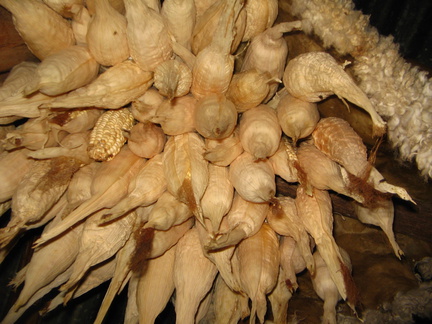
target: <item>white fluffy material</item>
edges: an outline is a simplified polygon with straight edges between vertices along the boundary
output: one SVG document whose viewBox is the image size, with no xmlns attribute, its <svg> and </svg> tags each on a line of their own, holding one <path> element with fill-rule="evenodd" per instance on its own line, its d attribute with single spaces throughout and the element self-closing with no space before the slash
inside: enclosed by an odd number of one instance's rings
<svg viewBox="0 0 432 324">
<path fill-rule="evenodd" d="M 377 112 L 388 121 L 388 137 L 391 144 L 399 150 L 400 157 L 405 160 L 415 160 L 423 176 L 432 178 L 432 79 L 427 77 L 426 73 L 408 63 L 400 56 L 398 45 L 393 42 L 393 38 L 379 35 L 376 29 L 370 26 L 368 17 L 355 10 L 351 0 L 292 0 L 292 6 L 293 14 L 300 16 L 303 20 L 303 24 L 305 32 L 314 33 L 320 37 L 325 47 L 332 47 L 342 55 L 349 54 L 354 57 L 353 69 L 361 89 L 368 95 L 375 107 Z"/>
</svg>

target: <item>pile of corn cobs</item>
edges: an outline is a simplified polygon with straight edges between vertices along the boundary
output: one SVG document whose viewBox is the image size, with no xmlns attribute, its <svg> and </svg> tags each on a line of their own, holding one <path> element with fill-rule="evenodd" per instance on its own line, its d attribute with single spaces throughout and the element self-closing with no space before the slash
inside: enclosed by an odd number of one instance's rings
<svg viewBox="0 0 432 324">
<path fill-rule="evenodd" d="M 9 224 L 0 230 L 0 255 L 2 261 L 25 230 L 45 226 L 31 260 L 13 279 L 12 284 L 23 288 L 18 299 L 2 322 L 13 323 L 33 304 L 53 289 L 58 288 L 58 294 L 47 307 L 48 311 L 81 295 L 107 280 L 111 282 L 95 322 L 102 321 L 114 297 L 128 284 L 128 301 L 125 322 L 152 323 L 171 299 L 175 306 L 177 322 L 235 323 L 244 318 L 264 323 L 269 299 L 273 323 L 286 323 L 288 300 L 297 288 L 296 274 L 308 268 L 318 295 L 332 304 L 324 310 L 323 321 L 335 322 L 335 305 L 342 297 L 355 312 L 359 296 L 350 273 L 349 255 L 337 246 L 332 235 L 333 217 L 329 189 L 351 197 L 361 221 L 379 226 L 385 231 L 397 256 L 403 255 L 392 233 L 393 211 L 392 194 L 411 200 L 404 189 L 387 183 L 368 160 L 366 148 L 360 138 L 346 122 L 337 118 L 320 118 L 316 103 L 334 94 L 364 108 L 372 116 L 374 136 L 385 134 L 385 124 L 363 93 L 332 56 L 323 52 L 305 53 L 287 63 L 287 47 L 283 34 L 301 29 L 302 21 L 274 24 L 278 11 L 278 1 L 236 0 L 200 1 L 155 0 L 107 0 L 79 1 L 0 0 L 0 4 L 12 13 L 16 27 L 29 48 L 42 61 L 38 63 L 23 62 L 14 67 L 0 89 L 0 114 L 3 152 L 0 157 L 0 195 L 3 211 L 13 209 Z M 275 176 L 299 185 L 296 199 L 276 196 Z M 245 54 L 242 64 L 236 64 L 235 55 Z"/>
</svg>

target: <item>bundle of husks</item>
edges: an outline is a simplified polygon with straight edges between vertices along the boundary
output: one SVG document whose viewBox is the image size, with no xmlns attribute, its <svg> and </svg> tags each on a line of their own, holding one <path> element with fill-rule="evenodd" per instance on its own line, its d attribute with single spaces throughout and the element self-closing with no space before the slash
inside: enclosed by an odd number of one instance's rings
<svg viewBox="0 0 432 324">
<path fill-rule="evenodd" d="M 392 194 L 411 201 L 405 189 L 387 183 L 371 163 L 362 140 L 346 121 L 338 118 L 320 118 L 316 103 L 333 94 L 368 111 L 373 124 L 372 134 L 379 137 L 386 133 L 386 125 L 365 94 L 332 56 L 325 52 L 306 53 L 287 62 L 287 47 L 283 34 L 302 29 L 302 21 L 274 23 L 278 13 L 277 0 L 237 0 L 165 0 L 162 5 L 156 0 L 104 0 L 82 1 L 0 0 L 0 4 L 12 13 L 16 29 L 41 63 L 24 62 L 14 67 L 0 89 L 0 121 L 6 126 L 2 127 L 0 166 L 0 196 L 3 210 L 12 209 L 12 216 L 6 227 L 0 229 L 0 255 L 2 261 L 25 230 L 46 225 L 41 236 L 36 242 L 31 260 L 16 276 L 12 283 L 23 288 L 18 299 L 4 319 L 3 323 L 13 323 L 34 303 L 53 289 L 58 288 L 58 294 L 48 306 L 48 311 L 79 296 L 105 281 L 112 280 L 95 322 L 102 321 L 115 295 L 128 284 L 128 301 L 125 322 L 151 323 L 174 295 L 177 323 L 200 322 L 213 302 L 216 323 L 234 323 L 249 316 L 252 323 L 265 321 L 268 297 L 275 323 L 286 322 L 288 301 L 297 287 L 296 274 L 306 268 L 312 273 L 317 294 L 326 301 L 324 318 L 329 323 L 335 321 L 335 304 L 343 298 L 355 312 L 358 304 L 358 292 L 351 275 L 349 255 L 337 246 L 332 234 L 333 216 L 329 189 L 355 200 L 358 218 L 365 223 L 380 226 L 387 235 L 397 257 L 404 254 L 394 239 Z M 296 199 L 276 195 L 275 176 L 297 185 Z M 234 68 L 238 51 L 246 53 L 240 67 Z M 21 119 L 20 126 L 9 126 Z"/>
</svg>

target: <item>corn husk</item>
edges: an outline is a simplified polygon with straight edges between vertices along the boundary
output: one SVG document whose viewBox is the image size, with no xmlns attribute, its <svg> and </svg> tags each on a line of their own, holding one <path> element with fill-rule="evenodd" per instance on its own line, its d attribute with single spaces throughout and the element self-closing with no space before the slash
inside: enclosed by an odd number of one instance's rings
<svg viewBox="0 0 432 324">
<path fill-rule="evenodd" d="M 91 198 L 91 184 L 94 176 L 96 172 L 100 165 L 98 162 L 94 162 L 80 168 L 73 176 L 71 180 L 67 190 L 65 194 L 67 199 L 67 207 L 58 216 L 63 218 L 66 216 L 82 203 Z"/>
<path fill-rule="evenodd" d="M 269 72 L 265 71 L 264 72 L 260 71 L 253 67 L 252 69 L 234 74 L 227 92 L 227 98 L 233 102 L 238 112 L 240 113 L 257 106 L 262 103 L 267 96 L 270 90 L 270 83 L 274 82 L 278 82 L 278 80 L 273 79 Z"/>
<path fill-rule="evenodd" d="M 92 56 L 87 47 L 79 45 L 74 45 L 50 55 L 45 58 L 38 66 L 36 71 L 37 77 L 25 87 L 24 94 L 28 95 L 38 90 L 46 95 L 53 96 L 59 95 L 86 85 L 94 79 L 95 79 L 99 70 L 99 65 Z"/>
<path fill-rule="evenodd" d="M 124 0 L 109 0 L 110 5 L 121 14 L 125 15 L 125 5 Z M 96 10 L 96 6 L 95 1 L 97 0 L 85 0 L 85 4 L 88 9 L 90 14 L 92 15 L 94 14 Z"/>
<path fill-rule="evenodd" d="M 315 275 L 311 277 L 312 281 L 313 287 L 318 296 L 324 301 L 323 310 L 324 310 L 323 317 L 323 322 L 328 323 L 337 323 L 336 306 L 341 297 L 335 284 L 332 279 L 330 272 L 324 260 L 321 256 L 318 250 L 314 252 L 314 259 L 316 266 L 316 271 Z M 351 264 L 349 256 L 347 252 L 341 248 L 339 248 L 340 253 L 343 258 L 344 263 L 346 264 L 351 271 Z"/>
<path fill-rule="evenodd" d="M 216 0 L 195 0 L 196 14 L 197 17 L 201 16 L 206 10 L 216 2 L 218 1 Z"/>
<path fill-rule="evenodd" d="M 192 73 L 187 65 L 177 60 L 168 60 L 161 63 L 155 68 L 154 75 L 154 85 L 159 91 L 159 92 L 170 100 L 171 100 L 175 97 L 180 97 L 188 94 L 191 86 L 192 80 Z"/>
<path fill-rule="evenodd" d="M 137 295 L 137 304 L 140 316 L 140 323 L 147 324 L 155 323 L 154 322 L 156 318 L 164 309 L 174 291 L 174 283 L 173 279 L 174 267 L 174 262 L 177 246 L 175 245 L 159 257 L 149 260 L 146 267 L 146 271 L 141 274 L 138 280 Z"/>
<path fill-rule="evenodd" d="M 172 50 L 166 25 L 161 15 L 154 10 L 148 7 L 145 3 L 140 0 L 125 0 L 127 27 L 127 37 L 131 56 L 141 69 L 145 71 L 154 71 L 158 64 L 169 59 L 172 55 Z"/>
<path fill-rule="evenodd" d="M 73 158 L 60 157 L 48 160 L 36 161 L 33 165 L 31 171 L 26 174 L 18 186 L 12 198 L 12 216 L 10 221 L 6 227 L 0 230 L 0 246 L 5 246 L 18 234 L 23 230 L 25 230 L 28 224 L 32 224 L 33 226 L 41 220 L 43 225 L 47 222 L 43 220 L 44 214 L 58 201 L 68 186 L 72 176 L 79 168 L 80 162 Z"/>
<path fill-rule="evenodd" d="M 39 117 L 43 114 L 43 110 L 39 107 L 44 104 L 48 104 L 54 100 L 54 98 L 38 92 L 33 95 L 26 97 L 22 95 L 9 98 L 8 100 L 0 101 L 0 117 L 2 118 L 9 117 L 14 118 L 19 117 L 34 118 Z"/>
<path fill-rule="evenodd" d="M 82 6 L 83 4 L 83 0 L 43 0 L 44 3 L 59 14 L 66 18 L 72 18 L 73 16 L 73 7 L 79 5 L 77 6 Z"/>
<path fill-rule="evenodd" d="M 191 48 L 193 53 L 196 55 L 206 47 L 211 44 L 215 35 L 214 31 L 220 27 L 224 28 L 224 25 L 220 23 L 221 20 L 227 12 L 227 6 L 229 2 L 223 0 L 215 1 L 205 9 L 205 11 L 201 14 L 197 14 L 197 20 L 192 33 Z M 236 13 L 234 17 L 234 24 L 235 32 L 233 36 L 232 44 L 230 46 L 230 52 L 234 53 L 241 42 L 246 26 L 246 12 L 240 8 L 243 4 L 239 3 L 234 5 L 237 6 Z"/>
<path fill-rule="evenodd" d="M 21 149 L 10 152 L 5 152 L 0 155 L 0 202 L 4 202 L 11 199 L 23 178 L 31 168 L 34 162 L 32 159 L 28 159 L 27 154 L 30 151 L 26 149 Z M 11 164 L 17 169 L 16 172 L 10 172 Z"/>
<path fill-rule="evenodd" d="M 269 72 L 272 78 L 281 80 L 284 73 L 288 50 L 286 42 L 283 37 L 283 33 L 290 32 L 293 30 L 301 28 L 301 23 L 298 21 L 292 22 L 281 23 L 270 28 L 253 38 L 247 50 L 243 63 L 241 67 L 241 71 L 246 71 L 255 68 L 262 72 Z M 269 93 L 264 100 L 265 103 L 270 100 L 277 90 L 278 84 L 271 84 Z"/>
<path fill-rule="evenodd" d="M 44 147 L 57 146 L 60 139 L 54 135 L 54 133 L 50 127 L 47 118 L 42 117 L 40 118 L 28 119 L 25 123 L 20 126 L 6 134 L 6 138 L 1 141 L 3 147 L 7 150 L 12 150 L 18 148 L 23 147 L 27 148 L 31 150 L 36 150 L 44 148 Z"/>
<path fill-rule="evenodd" d="M 214 241 L 212 240 L 221 233 L 227 233 L 230 229 L 227 217 L 224 217 L 218 232 L 212 226 L 211 222 L 207 219 L 205 219 L 205 228 L 201 223 L 196 223 L 195 227 L 197 228 L 201 244 L 204 249 L 206 257 L 215 264 L 221 277 L 231 290 L 238 292 L 242 291 L 237 277 L 234 274 L 232 263 L 231 261 L 236 247 L 235 245 L 227 246 L 219 249 L 209 250 L 208 248 Z"/>
<path fill-rule="evenodd" d="M 255 0 L 251 0 L 246 2 L 244 8 L 247 14 L 246 25 L 245 31 L 242 40 L 243 42 L 249 41 L 254 37 L 263 32 L 268 28 L 272 26 L 278 14 L 278 1 L 274 0 L 267 1 Z"/>
<path fill-rule="evenodd" d="M 245 200 L 239 194 L 235 194 L 231 210 L 226 216 L 226 219 L 228 226 L 225 231 L 220 233 L 210 240 L 204 247 L 208 250 L 214 250 L 238 244 L 240 241 L 257 233 L 262 225 L 269 209 L 269 205 L 265 203 L 256 203 Z"/>
<path fill-rule="evenodd" d="M 81 164 L 88 164 L 92 162 L 88 155 L 87 150 L 89 139 L 89 131 L 85 132 L 79 133 L 74 133 L 67 135 L 61 140 L 60 145 L 62 146 L 45 148 L 33 151 L 28 154 L 29 157 L 36 159 L 42 159 L 64 157 L 72 158 L 77 160 L 81 162 Z"/>
<path fill-rule="evenodd" d="M 36 241 L 35 245 L 38 246 L 57 236 L 78 222 L 84 219 L 93 213 L 103 208 L 110 208 L 116 205 L 120 200 L 126 196 L 129 183 L 138 172 L 144 163 L 143 159 L 135 155 L 125 146 L 113 160 L 103 163 L 98 169 L 94 177 L 91 187 L 92 197 L 83 203 L 73 211 L 60 223 L 56 227 L 45 233 Z"/>
<path fill-rule="evenodd" d="M 111 221 L 123 215 L 127 212 L 139 206 L 147 206 L 156 202 L 166 189 L 167 185 L 163 168 L 163 154 L 160 153 L 141 165 L 137 173 L 129 184 L 128 189 L 127 196 L 115 204 L 110 210 L 106 211 L 103 221 L 106 222 Z"/>
<path fill-rule="evenodd" d="M 206 149 L 204 156 L 205 159 L 214 164 L 220 166 L 228 166 L 233 161 L 243 152 L 243 148 L 240 141 L 238 134 L 238 127 L 236 127 L 231 135 L 226 138 L 218 140 L 205 139 Z"/>
<path fill-rule="evenodd" d="M 176 300 L 175 304 L 177 323 L 193 323 L 199 305 L 201 301 L 210 290 L 217 273 L 217 268 L 203 253 L 200 242 L 198 232 L 196 228 L 192 228 L 179 240 L 175 254 L 174 267 L 174 283 L 176 291 Z"/>
<path fill-rule="evenodd" d="M 239 277 L 242 289 L 244 290 L 252 302 L 250 318 L 250 323 L 254 323 L 257 315 L 259 320 L 263 324 L 265 314 L 267 309 L 266 296 L 273 290 L 277 283 L 279 267 L 278 239 L 275 233 L 268 225 L 264 223 L 256 234 L 243 240 L 238 246 L 236 256 L 239 261 Z"/>
<path fill-rule="evenodd" d="M 200 201 L 208 184 L 208 162 L 203 158 L 204 146 L 203 140 L 195 133 L 187 133 L 170 137 L 166 144 L 163 159 L 163 168 L 167 184 L 167 190 L 179 200 L 187 204 L 199 221 L 203 222 L 202 210 Z"/>
<path fill-rule="evenodd" d="M 71 25 L 76 42 L 77 45 L 87 45 L 87 36 L 88 26 L 91 20 L 91 16 L 87 9 L 84 5 L 76 5 L 71 8 L 72 15 L 73 14 L 72 18 Z"/>
<path fill-rule="evenodd" d="M 277 234 L 284 236 L 291 237 L 295 240 L 296 244 L 305 263 L 310 272 L 314 274 L 314 266 L 311 249 L 310 248 L 310 241 L 306 229 L 303 225 L 296 207 L 295 200 L 289 197 L 277 197 L 274 202 L 267 216 L 268 223 Z M 286 268 L 285 271 L 290 274 Z"/>
<path fill-rule="evenodd" d="M 315 147 L 315 145 L 303 143 L 298 150 L 297 154 L 299 161 L 299 165 L 306 174 L 307 180 L 313 187 L 323 190 L 332 190 L 336 192 L 352 198 L 360 203 L 371 204 L 370 200 L 382 200 L 383 196 L 370 185 L 366 183 L 361 183 L 361 181 L 355 181 L 354 177 L 347 174 L 347 171 Z"/>
<path fill-rule="evenodd" d="M 3 323 L 13 323 L 17 322 L 22 315 L 39 300 L 46 295 L 55 288 L 67 281 L 71 271 L 69 268 L 64 271 L 56 276 L 51 282 L 37 290 L 28 301 L 28 302 L 17 310 L 13 306 L 2 320 Z"/>
<path fill-rule="evenodd" d="M 1 0 L 0 5 L 4 7 L 12 13 L 15 27 L 32 53 L 41 60 L 57 52 L 75 44 L 75 40 L 72 30 L 68 21 L 40 1 L 34 0 L 24 0 L 20 1 L 10 0 Z"/>
<path fill-rule="evenodd" d="M 229 178 L 229 171 L 227 167 L 214 165 L 210 163 L 208 167 L 209 178 L 207 187 L 201 200 L 201 203 L 203 212 L 203 216 L 211 221 L 213 231 L 218 231 L 222 218 L 230 211 L 234 194 L 234 190 Z"/>
<path fill-rule="evenodd" d="M 152 122 L 160 124 L 165 134 L 170 135 L 179 135 L 190 132 L 195 131 L 195 124 L 194 115 L 197 103 L 196 99 L 189 95 L 181 97 L 177 97 L 172 100 L 165 100 L 157 109 L 154 115 L 148 119 Z"/>
<path fill-rule="evenodd" d="M 87 274 L 72 293 L 68 292 L 62 291 L 49 302 L 46 309 L 41 313 L 42 315 L 53 310 L 57 307 L 62 304 L 66 304 L 69 300 L 73 298 L 77 298 L 83 295 L 89 291 L 97 287 L 113 277 L 114 272 L 116 265 L 116 258 L 111 258 L 106 261 L 91 268 Z M 73 269 L 69 267 L 68 272 Z M 55 286 L 57 287 L 63 283 L 63 282 Z"/>
<path fill-rule="evenodd" d="M 11 97 L 21 94 L 28 82 L 31 82 L 36 72 L 39 63 L 33 62 L 23 62 L 14 66 L 9 73 L 7 77 L 3 83 L 0 88 L 0 101 L 4 100 Z"/>
<path fill-rule="evenodd" d="M 278 324 L 283 324 L 287 323 L 288 309 L 289 300 L 292 298 L 292 294 L 288 288 L 285 279 L 284 271 L 280 266 L 277 283 L 275 287 L 272 292 L 268 295 L 268 299 L 270 303 L 273 316 L 273 323 Z"/>
<path fill-rule="evenodd" d="M 373 124 L 373 128 L 372 132 L 374 136 L 380 136 L 384 134 L 386 130 L 386 124 L 375 110 L 365 93 L 361 90 L 331 55 L 325 52 L 310 52 L 299 55 L 288 63 L 283 76 L 284 84 L 290 94 L 299 99 L 311 102 L 317 102 L 322 100 L 335 93 L 339 98 L 343 98 L 353 103 L 367 111 L 371 117 Z"/>
<path fill-rule="evenodd" d="M 193 225 L 194 221 L 193 218 L 189 218 L 189 219 L 182 223 L 183 224 L 176 225 L 165 231 L 154 230 L 154 236 L 152 242 L 151 249 L 148 253 L 147 258 L 150 259 L 158 257 L 162 255 L 178 242 L 184 235 Z M 151 228 L 146 230 L 152 230 Z"/>
<path fill-rule="evenodd" d="M 197 101 L 194 117 L 195 123 L 195 127 L 198 133 L 202 135 L 203 137 L 211 139 L 222 139 L 227 137 L 232 134 L 237 123 L 237 113 L 235 105 L 223 95 L 215 94 L 210 94 Z"/>
<path fill-rule="evenodd" d="M 154 88 L 150 88 L 141 96 L 132 102 L 131 107 L 131 111 L 135 119 L 143 123 L 147 121 L 156 114 L 157 109 L 164 100 L 164 97 L 160 94 L 158 90 Z"/>
<path fill-rule="evenodd" d="M 274 196 L 276 191 L 275 176 L 269 160 L 260 160 L 256 161 L 252 155 L 245 151 L 231 163 L 229 174 L 230 180 L 236 190 L 242 198 L 251 202 L 258 203 L 269 202 Z"/>
<path fill-rule="evenodd" d="M 332 278 L 338 289 L 343 299 L 347 300 L 348 305 L 354 310 L 358 302 L 358 294 L 357 289 L 347 266 L 343 261 L 336 243 L 332 235 L 333 221 L 332 207 L 330 197 L 327 191 L 323 191 L 313 188 L 312 197 L 307 195 L 303 186 L 299 186 L 297 190 L 296 204 L 299 215 L 306 229 L 314 239 L 317 247 L 326 264 L 329 269 Z"/>
<path fill-rule="evenodd" d="M 24 286 L 13 308 L 15 310 L 26 304 L 32 295 L 39 289 L 50 283 L 52 281 L 60 274 L 66 270 L 74 261 L 79 251 L 79 241 L 83 228 L 82 223 L 67 232 L 60 237 L 39 249 L 35 250 L 29 263 L 23 270 L 25 274 L 23 278 L 24 282 Z M 47 226 L 43 232 L 47 231 L 51 227 L 57 223 L 55 221 L 51 226 Z M 55 253 L 60 249 L 62 253 Z"/>
<path fill-rule="evenodd" d="M 268 159 L 272 166 L 275 174 L 279 176 L 286 181 L 290 183 L 298 182 L 297 170 L 295 166 L 295 161 L 289 157 L 286 148 L 285 141 L 282 139 L 279 145 L 279 147 L 275 154 L 274 154 Z"/>
<path fill-rule="evenodd" d="M 330 117 L 321 119 L 312 135 L 316 147 L 336 162 L 340 164 L 350 173 L 360 178 L 364 178 L 367 174 L 370 168 L 370 165 L 367 158 L 367 150 L 361 138 L 345 120 L 335 117 Z"/>
<path fill-rule="evenodd" d="M 273 109 L 265 105 L 260 105 L 250 109 L 243 113 L 239 125 L 239 135 L 241 143 L 245 150 L 253 156 L 255 160 L 264 159 L 273 155 L 278 150 L 282 132 L 278 122 L 277 115 Z"/>
<path fill-rule="evenodd" d="M 72 273 L 68 281 L 59 290 L 69 290 L 80 281 L 91 267 L 107 260 L 118 252 L 118 251 L 126 242 L 131 234 L 136 217 L 135 213 L 131 212 L 115 222 L 102 226 L 98 226 L 104 211 L 102 210 L 88 218 L 84 223 L 83 231 L 80 240 L 80 247 L 78 255 L 74 262 Z"/>
<path fill-rule="evenodd" d="M 176 42 L 189 49 L 191 48 L 191 42 L 192 32 L 194 28 L 196 19 L 196 11 L 195 4 L 194 0 L 181 1 L 177 0 L 167 0 L 163 2 L 161 11 L 161 15 L 165 18 L 168 30 L 173 36 L 175 38 Z"/>
<path fill-rule="evenodd" d="M 292 237 L 290 236 L 282 236 L 280 239 L 279 249 L 280 255 L 280 264 L 283 277 L 287 287 L 292 294 L 299 288 L 298 284 L 296 274 L 300 273 L 306 269 L 307 265 L 305 259 L 300 251 L 298 242 Z M 310 257 L 310 261 L 313 266 L 309 270 L 313 275 L 315 272 L 315 263 L 310 246 L 308 253 Z"/>
<path fill-rule="evenodd" d="M 152 73 L 146 72 L 139 68 L 137 64 L 131 61 L 125 61 L 110 68 L 88 85 L 84 87 L 71 92 L 63 96 L 59 96 L 52 102 L 41 106 L 48 108 L 71 108 L 92 107 L 114 109 L 122 107 L 144 94 L 146 90 L 150 87 L 153 81 L 152 77 Z"/>
<path fill-rule="evenodd" d="M 162 152 L 166 141 L 166 137 L 162 129 L 158 126 L 150 122 L 144 122 L 135 124 L 130 131 L 130 134 L 128 140 L 128 145 L 132 152 L 137 155 L 141 157 L 149 159 Z"/>
<path fill-rule="evenodd" d="M 136 245 L 135 235 L 130 235 L 127 240 L 125 244 L 119 249 L 115 256 L 115 269 L 113 273 L 112 279 L 103 300 L 94 323 L 102 323 L 103 320 L 108 310 L 116 295 L 120 293 L 120 292 L 128 282 L 132 275 L 132 271 L 129 265 Z M 133 226 L 131 230 L 133 233 L 138 229 L 141 224 L 142 220 L 141 216 L 137 214 L 135 210 L 130 213 L 136 213 L 135 220 Z"/>
<path fill-rule="evenodd" d="M 214 323 L 221 324 L 235 324 L 239 322 L 239 320 L 246 318 L 249 314 L 248 299 L 244 296 L 239 293 L 233 291 L 229 288 L 220 275 L 216 278 L 214 291 L 213 298 L 215 317 Z"/>
<path fill-rule="evenodd" d="M 394 207 L 392 199 L 388 198 L 380 203 L 378 206 L 372 207 L 366 207 L 363 205 L 354 202 L 354 210 L 359 220 L 363 223 L 378 226 L 383 230 L 387 237 L 391 245 L 396 256 L 400 259 L 405 254 L 398 244 L 395 238 L 395 235 L 393 231 L 394 211 Z"/>
<path fill-rule="evenodd" d="M 229 84 L 231 80 L 234 68 L 234 57 L 230 54 L 230 50 L 233 39 L 233 29 L 235 18 L 240 10 L 237 0 L 230 3 L 226 2 L 226 6 L 224 6 L 224 14 L 219 20 L 216 32 L 211 43 L 198 53 L 192 72 L 193 77 L 191 91 L 195 98 L 200 99 L 211 93 L 219 93 L 224 94 L 228 89 Z"/>
<path fill-rule="evenodd" d="M 319 112 L 316 104 L 303 101 L 299 99 L 295 98 L 290 95 L 285 95 L 280 101 L 276 108 L 278 120 L 284 133 L 292 139 L 295 146 L 299 139 L 305 138 L 311 134 L 315 128 L 320 118 Z"/>
<path fill-rule="evenodd" d="M 119 63 L 125 60 L 129 57 L 129 52 L 128 41 L 126 35 L 127 22 L 125 17 L 116 10 L 110 5 L 109 0 L 95 0 L 95 11 L 89 24 L 86 38 L 89 50 L 98 63 L 105 66 L 111 66 Z"/>
<path fill-rule="evenodd" d="M 173 226 L 183 223 L 193 215 L 188 206 L 180 201 L 167 191 L 165 191 L 158 199 L 148 217 L 148 221 L 143 228 L 153 228 L 157 230 L 167 230 Z"/>
<path fill-rule="evenodd" d="M 103 112 L 101 109 L 90 108 L 86 109 L 78 109 L 71 111 L 60 112 L 48 119 L 50 126 L 57 129 L 63 130 L 69 133 L 79 133 L 88 130 L 92 129 Z"/>
</svg>

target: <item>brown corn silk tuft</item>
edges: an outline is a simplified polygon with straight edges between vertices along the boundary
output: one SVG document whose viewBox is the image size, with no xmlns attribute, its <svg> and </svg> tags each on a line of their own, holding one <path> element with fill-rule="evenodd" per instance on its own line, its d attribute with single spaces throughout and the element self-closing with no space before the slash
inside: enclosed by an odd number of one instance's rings
<svg viewBox="0 0 432 324">
<path fill-rule="evenodd" d="M 354 311 L 357 312 L 361 309 L 361 305 L 360 296 L 359 290 L 358 290 L 351 274 L 351 272 L 347 266 L 346 266 L 342 260 L 340 260 L 340 266 L 344 280 L 347 294 L 347 301 Z"/>
<path fill-rule="evenodd" d="M 139 274 L 145 271 L 147 260 L 150 254 L 152 246 L 152 242 L 154 237 L 154 228 L 142 228 L 144 222 L 133 234 L 136 241 L 136 246 L 131 258 L 129 262 L 129 266 L 132 271 Z"/>
<path fill-rule="evenodd" d="M 38 190 L 47 190 L 52 187 L 52 184 L 55 183 L 59 186 L 66 184 L 69 182 L 72 176 L 80 167 L 81 162 L 74 158 L 61 156 L 56 158 L 51 159 L 51 167 L 47 174 L 43 177 L 38 185 Z"/>
</svg>

